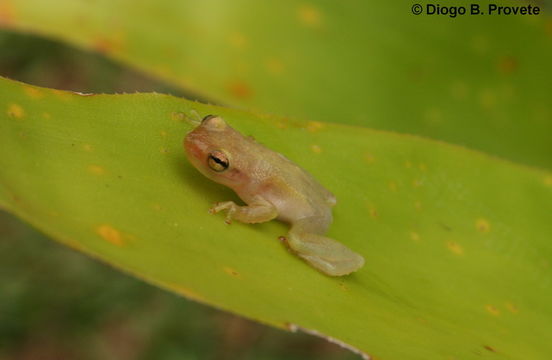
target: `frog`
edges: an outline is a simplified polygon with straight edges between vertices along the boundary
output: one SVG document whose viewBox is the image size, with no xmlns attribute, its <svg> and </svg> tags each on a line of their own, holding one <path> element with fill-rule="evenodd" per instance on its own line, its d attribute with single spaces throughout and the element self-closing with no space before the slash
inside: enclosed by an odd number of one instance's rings
<svg viewBox="0 0 552 360">
<path fill-rule="evenodd" d="M 245 136 L 227 123 L 220 115 L 207 115 L 185 136 L 183 145 L 189 162 L 206 178 L 232 189 L 246 205 L 239 205 L 232 201 L 224 201 L 216 203 L 208 211 L 213 214 L 226 211 L 225 223 L 229 224 L 234 220 L 244 223 L 251 224 L 267 222 L 275 219 L 288 223 L 290 227 L 287 236 L 280 237 L 290 250 L 322 273 L 331 276 L 344 276 L 356 271 L 364 265 L 364 258 L 340 242 L 324 236 L 333 220 L 332 209 L 336 204 L 336 197 L 316 180 L 311 174 L 281 154 L 266 147 L 250 136 Z"/>
</svg>

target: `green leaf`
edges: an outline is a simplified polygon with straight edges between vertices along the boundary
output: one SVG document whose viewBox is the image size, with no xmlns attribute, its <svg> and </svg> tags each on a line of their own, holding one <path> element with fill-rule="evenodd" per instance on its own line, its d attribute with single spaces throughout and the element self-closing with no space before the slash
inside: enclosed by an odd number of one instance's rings
<svg viewBox="0 0 552 360">
<path fill-rule="evenodd" d="M 504 359 L 548 359 L 552 350 L 552 287 L 552 223 L 550 219 L 552 199 L 552 175 L 461 148 L 424 139 L 348 126 L 286 120 L 201 104 L 159 94 L 109 95 L 88 96 L 40 88 L 0 79 L 0 205 L 61 242 L 162 287 L 203 302 L 279 327 L 300 328 L 331 336 L 380 359 L 480 359 L 483 354 Z M 183 119 L 192 111 L 220 114 L 237 129 L 298 162 L 337 195 L 338 201 L 329 235 L 364 255 L 368 263 L 351 276 L 336 278 L 324 276 L 288 252 L 276 238 L 286 233 L 286 226 L 276 221 L 258 225 L 224 224 L 223 217 L 206 213 L 214 201 L 236 199 L 231 191 L 202 177 L 186 160 L 180 143 L 191 126 Z"/>
<path fill-rule="evenodd" d="M 552 168 L 552 101 L 552 76 L 549 65 L 552 61 L 552 19 L 541 10 L 541 15 L 512 16 L 496 15 L 472 16 L 412 15 L 410 3 L 355 0 L 345 2 L 317 0 L 310 1 L 294 0 L 287 1 L 225 0 L 199 1 L 157 0 L 141 1 L 138 6 L 134 0 L 79 2 L 71 0 L 20 0 L 7 3 L 0 17 L 10 28 L 35 32 L 64 40 L 83 48 L 95 50 L 222 103 L 319 121 L 341 122 L 422 135 L 475 148 L 522 163 Z M 520 2 L 502 1 L 500 5 L 520 6 Z M 462 5 L 455 1 L 441 1 L 439 5 Z"/>
</svg>

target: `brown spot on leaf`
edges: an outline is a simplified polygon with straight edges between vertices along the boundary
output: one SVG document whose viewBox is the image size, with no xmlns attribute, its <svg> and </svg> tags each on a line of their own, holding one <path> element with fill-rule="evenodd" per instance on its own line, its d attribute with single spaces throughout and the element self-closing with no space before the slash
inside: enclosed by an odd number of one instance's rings
<svg viewBox="0 0 552 360">
<path fill-rule="evenodd" d="M 239 272 L 232 268 L 228 267 L 224 267 L 223 269 L 226 274 L 227 272 L 227 274 L 237 278 L 241 278 L 241 276 Z"/>
<path fill-rule="evenodd" d="M 548 19 L 545 24 L 545 32 L 548 36 L 552 37 L 552 19 Z"/>
<path fill-rule="evenodd" d="M 505 56 L 500 58 L 499 58 L 497 67 L 500 73 L 507 75 L 511 74 L 517 70 L 519 65 L 517 60 L 515 57 L 511 56 Z"/>
<path fill-rule="evenodd" d="M 491 227 L 490 223 L 486 219 L 482 218 L 480 218 L 476 220 L 475 226 L 478 231 L 482 233 L 487 233 L 490 231 Z"/>
<path fill-rule="evenodd" d="M 349 289 L 343 282 L 339 282 L 339 286 L 341 290 L 346 291 L 350 290 Z"/>
<path fill-rule="evenodd" d="M 179 122 L 183 122 L 186 121 L 187 117 L 185 113 L 184 112 L 176 111 L 174 112 L 172 112 L 170 116 L 172 120 Z"/>
</svg>

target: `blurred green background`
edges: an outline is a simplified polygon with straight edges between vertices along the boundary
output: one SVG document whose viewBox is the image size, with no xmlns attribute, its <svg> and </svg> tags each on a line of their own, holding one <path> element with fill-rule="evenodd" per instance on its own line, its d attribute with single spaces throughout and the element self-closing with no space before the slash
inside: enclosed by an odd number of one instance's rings
<svg viewBox="0 0 552 360">
<path fill-rule="evenodd" d="M 358 359 L 356 355 L 323 340 L 300 333 L 293 334 L 264 326 L 239 317 L 198 304 L 151 286 L 52 241 L 7 213 L 0 211 L 0 359 L 4 360 L 129 359 Z M 195 97 L 116 64 L 97 54 L 80 51 L 57 42 L 33 36 L 0 31 L 0 75 L 28 83 L 53 88 L 85 92 L 104 93 L 146 91 L 169 93 L 194 99 Z"/>
</svg>

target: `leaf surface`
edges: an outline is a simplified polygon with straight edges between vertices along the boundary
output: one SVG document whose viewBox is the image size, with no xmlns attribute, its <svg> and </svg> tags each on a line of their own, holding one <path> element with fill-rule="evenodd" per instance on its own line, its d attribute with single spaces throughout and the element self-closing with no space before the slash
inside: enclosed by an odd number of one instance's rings
<svg viewBox="0 0 552 360">
<path fill-rule="evenodd" d="M 288 120 L 204 105 L 160 94 L 107 95 L 88 96 L 46 89 L 0 79 L 0 205 L 61 242 L 157 285 L 191 298 L 279 327 L 308 329 L 336 338 L 379 359 L 473 359 L 488 358 L 515 359 L 548 359 L 551 353 L 552 237 L 552 174 L 531 169 L 456 146 L 414 137 L 370 130 L 358 127 Z M 364 255 L 368 263 L 352 276 L 332 278 L 319 273 L 288 252 L 276 238 L 286 233 L 286 226 L 276 221 L 258 225 L 224 224 L 222 215 L 212 216 L 206 212 L 212 202 L 237 198 L 231 191 L 202 177 L 186 160 L 180 143 L 190 126 L 183 118 L 192 111 L 220 114 L 235 128 L 299 163 L 336 194 L 338 201 L 329 235 Z"/>
</svg>

